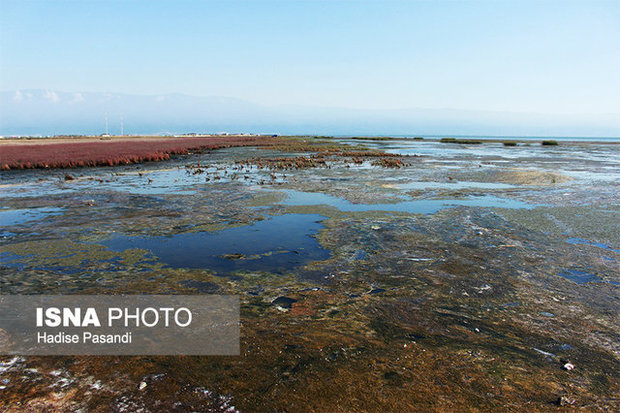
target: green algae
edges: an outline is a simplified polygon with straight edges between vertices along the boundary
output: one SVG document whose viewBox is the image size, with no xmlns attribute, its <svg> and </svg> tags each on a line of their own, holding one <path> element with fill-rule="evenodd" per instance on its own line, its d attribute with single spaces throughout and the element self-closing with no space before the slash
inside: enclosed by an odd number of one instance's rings
<svg viewBox="0 0 620 413">
<path fill-rule="evenodd" d="M 597 207 L 567 206 L 542 207 L 531 210 L 511 210 L 503 209 L 498 211 L 501 215 L 510 221 L 529 229 L 548 233 L 557 237 L 568 236 L 594 240 L 611 245 L 615 248 L 620 248 L 617 236 L 620 232 L 620 208 L 616 205 L 602 205 Z"/>
<path fill-rule="evenodd" d="M 250 199 L 246 200 L 244 203 L 245 206 L 249 207 L 268 206 L 276 204 L 282 201 L 286 198 L 286 195 L 280 192 L 265 192 L 259 193 L 255 196 Z"/>
<path fill-rule="evenodd" d="M 115 260 L 119 265 L 129 268 L 141 265 L 153 267 L 152 259 L 145 257 L 148 251 L 140 250 L 129 250 L 119 253 L 111 251 L 101 245 L 78 243 L 68 240 L 47 240 L 43 241 L 31 241 L 0 246 L 0 253 L 10 253 L 16 256 L 10 263 L 17 263 L 42 268 L 65 267 L 71 267 L 88 271 L 88 263 L 94 263 L 98 261 Z"/>
</svg>

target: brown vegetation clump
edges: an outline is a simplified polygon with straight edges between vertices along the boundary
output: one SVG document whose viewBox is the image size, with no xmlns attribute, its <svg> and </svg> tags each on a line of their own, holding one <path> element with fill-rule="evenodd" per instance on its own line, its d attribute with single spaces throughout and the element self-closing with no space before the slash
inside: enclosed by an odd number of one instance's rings
<svg viewBox="0 0 620 413">
<path fill-rule="evenodd" d="M 445 143 L 466 144 L 482 144 L 482 141 L 478 140 L 468 139 L 445 138 L 441 138 L 440 141 L 441 143 Z"/>
<path fill-rule="evenodd" d="M 310 156 L 287 157 L 275 158 L 256 158 L 237 161 L 234 163 L 241 165 L 254 165 L 261 169 L 284 170 L 301 169 L 327 166 L 325 159 L 322 155 L 314 155 Z"/>
<path fill-rule="evenodd" d="M 329 167 L 328 160 L 339 160 L 344 162 L 347 168 L 350 164 L 354 164 L 358 165 L 363 164 L 365 158 L 372 161 L 372 165 L 393 168 L 399 168 L 407 165 L 401 160 L 402 156 L 397 157 L 393 154 L 380 151 L 368 150 L 347 150 L 341 147 L 336 148 L 319 146 L 300 146 L 300 141 L 293 141 L 292 146 L 286 144 L 278 143 L 268 148 L 281 150 L 285 147 L 292 152 L 297 152 L 302 148 L 309 151 L 316 152 L 310 155 L 304 155 L 293 157 L 269 158 L 261 158 L 259 157 L 236 161 L 236 165 L 240 165 L 242 167 L 251 165 L 260 168 L 277 170 L 296 169 L 301 169 L 319 167 Z"/>
<path fill-rule="evenodd" d="M 380 166 L 388 168 L 400 168 L 406 165 L 404 163 L 401 159 L 390 157 L 385 157 L 380 159 L 379 159 L 372 162 L 372 165 L 376 166 Z"/>
</svg>

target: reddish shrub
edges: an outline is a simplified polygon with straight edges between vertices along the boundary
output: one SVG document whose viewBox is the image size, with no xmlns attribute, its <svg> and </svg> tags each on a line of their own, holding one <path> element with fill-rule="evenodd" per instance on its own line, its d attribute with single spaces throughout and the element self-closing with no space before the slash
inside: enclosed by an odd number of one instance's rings
<svg viewBox="0 0 620 413">
<path fill-rule="evenodd" d="M 112 166 L 116 165 L 169 159 L 170 154 L 186 154 L 190 151 L 207 150 L 237 146 L 256 146 L 273 145 L 277 140 L 271 137 L 259 136 L 227 136 L 225 137 L 133 138 L 118 140 L 96 140 L 85 142 L 50 141 L 33 144 L 12 143 L 0 144 L 0 169 L 57 168 L 92 166 Z"/>
</svg>

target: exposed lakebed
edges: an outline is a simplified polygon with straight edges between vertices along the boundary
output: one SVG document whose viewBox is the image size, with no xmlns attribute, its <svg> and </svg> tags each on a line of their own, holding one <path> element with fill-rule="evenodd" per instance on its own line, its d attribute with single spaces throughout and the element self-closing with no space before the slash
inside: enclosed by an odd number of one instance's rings
<svg viewBox="0 0 620 413">
<path fill-rule="evenodd" d="M 618 317 L 620 294 L 618 260 L 620 158 L 617 145 L 590 143 L 504 147 L 499 143 L 460 145 L 428 141 L 398 140 L 382 142 L 341 139 L 326 141 L 295 137 L 288 148 L 232 148 L 180 156 L 165 162 L 103 168 L 2 172 L 0 263 L 0 289 L 7 294 L 69 293 L 100 294 L 239 294 L 242 305 L 242 354 L 234 358 L 114 357 L 0 358 L 0 407 L 44 405 L 49 409 L 119 410 L 127 404 L 146 411 L 166 408 L 223 411 L 231 405 L 243 411 L 360 410 L 463 410 L 472 406 L 482 410 L 547 411 L 560 396 L 570 396 L 579 408 L 617 410 L 620 347 Z M 361 157 L 359 144 L 403 156 L 400 167 L 381 167 L 381 157 Z M 268 168 L 272 161 L 301 156 L 314 167 L 293 169 Z M 331 151 L 318 162 L 307 161 L 326 146 Z M 577 367 L 570 372 L 561 367 L 568 361 Z M 336 144 L 357 151 L 349 155 Z"/>
</svg>

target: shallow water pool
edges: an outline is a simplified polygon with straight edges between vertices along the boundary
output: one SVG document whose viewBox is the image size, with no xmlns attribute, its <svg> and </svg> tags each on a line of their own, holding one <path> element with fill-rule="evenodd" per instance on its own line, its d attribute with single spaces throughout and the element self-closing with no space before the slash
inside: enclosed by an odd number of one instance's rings
<svg viewBox="0 0 620 413">
<path fill-rule="evenodd" d="M 170 236 L 156 236 L 150 237 L 116 234 L 102 244 L 115 251 L 122 251 L 135 248 L 148 250 L 161 262 L 173 268 L 200 268 L 212 270 L 219 274 L 225 274 L 240 270 L 255 271 L 269 271 L 275 273 L 283 273 L 316 260 L 324 260 L 330 257 L 330 251 L 322 247 L 314 236 L 324 226 L 319 222 L 326 217 L 315 214 L 287 214 L 279 216 L 274 216 L 250 225 L 229 228 L 214 232 L 181 233 Z"/>
</svg>

